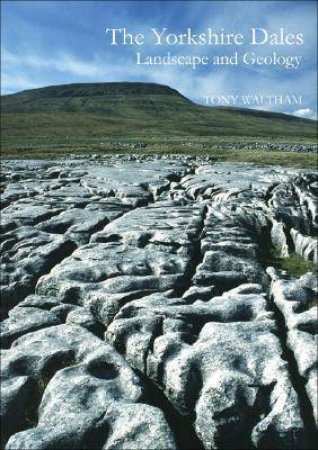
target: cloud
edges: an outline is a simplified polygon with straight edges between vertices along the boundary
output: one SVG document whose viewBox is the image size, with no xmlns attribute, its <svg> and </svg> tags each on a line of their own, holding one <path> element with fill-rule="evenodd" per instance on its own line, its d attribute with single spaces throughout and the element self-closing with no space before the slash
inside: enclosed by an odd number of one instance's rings
<svg viewBox="0 0 318 450">
<path fill-rule="evenodd" d="M 84 61 L 74 56 L 67 53 L 61 53 L 53 58 L 44 57 L 31 53 L 20 55 L 14 54 L 5 48 L 1 48 L 1 58 L 2 64 L 6 67 L 10 67 L 10 69 L 26 67 L 32 69 L 47 69 L 79 76 L 90 77 L 95 77 L 101 70 L 100 62 L 95 58 L 90 61 Z"/>
<path fill-rule="evenodd" d="M 303 109 L 299 109 L 293 112 L 292 115 L 303 118 L 315 119 L 316 118 L 316 114 L 315 113 L 311 108 L 301 108 Z"/>
<path fill-rule="evenodd" d="M 4 95 L 14 93 L 18 91 L 22 91 L 27 89 L 31 89 L 38 88 L 43 86 L 43 84 L 40 80 L 36 81 L 26 76 L 21 75 L 17 74 L 11 74 L 4 72 L 1 75 L 1 94 Z"/>
</svg>

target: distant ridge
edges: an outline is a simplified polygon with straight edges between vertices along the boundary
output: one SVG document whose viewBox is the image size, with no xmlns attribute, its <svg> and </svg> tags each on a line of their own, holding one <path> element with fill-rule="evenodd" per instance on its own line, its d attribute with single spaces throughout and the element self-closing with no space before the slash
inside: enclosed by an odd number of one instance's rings
<svg viewBox="0 0 318 450">
<path fill-rule="evenodd" d="M 108 82 L 86 83 L 76 83 L 46 86 L 38 88 L 25 90 L 15 94 L 10 95 L 15 95 L 28 92 L 48 93 L 51 92 L 59 95 L 64 92 L 74 96 L 79 94 L 84 95 L 101 95 L 105 93 L 146 93 L 150 94 L 161 93 L 169 93 L 173 95 L 177 94 L 181 95 L 178 91 L 166 85 L 156 83 L 134 82 L 122 81 L 124 82 Z"/>
<path fill-rule="evenodd" d="M 48 86 L 39 88 L 26 90 L 5 96 L 3 97 L 21 96 L 42 97 L 46 97 L 50 98 L 55 97 L 83 97 L 126 94 L 159 95 L 178 95 L 183 97 L 177 90 L 173 89 L 168 86 L 155 83 L 129 82 L 107 82 L 103 83 L 78 83 Z"/>
<path fill-rule="evenodd" d="M 22 112 L 45 110 L 76 111 L 90 111 L 88 112 L 107 110 L 111 107 L 115 109 L 117 101 L 119 107 L 125 101 L 136 101 L 136 108 L 140 107 L 140 110 L 147 107 L 147 99 L 152 108 L 156 107 L 155 101 L 160 103 L 162 100 L 171 106 L 175 105 L 179 102 L 192 104 L 192 102 L 175 90 L 167 86 L 154 83 L 128 82 L 112 82 L 110 83 L 82 83 L 63 85 L 57 85 L 28 90 L 8 95 L 2 96 L 2 111 L 7 112 L 11 111 Z"/>
<path fill-rule="evenodd" d="M 2 129 L 4 142 L 17 140 L 22 143 L 24 139 L 29 142 L 31 138 L 35 141 L 41 137 L 41 143 L 57 137 L 61 143 L 64 138 L 70 140 L 82 136 L 86 138 L 101 138 L 107 136 L 210 136 L 257 137 L 287 139 L 287 143 L 294 138 L 300 140 L 307 139 L 314 140 L 317 133 L 317 122 L 284 114 L 249 109 L 224 107 L 213 108 L 195 104 L 171 87 L 153 83 L 127 82 L 113 82 L 109 83 L 83 83 L 51 86 L 23 91 L 1 97 Z"/>
</svg>

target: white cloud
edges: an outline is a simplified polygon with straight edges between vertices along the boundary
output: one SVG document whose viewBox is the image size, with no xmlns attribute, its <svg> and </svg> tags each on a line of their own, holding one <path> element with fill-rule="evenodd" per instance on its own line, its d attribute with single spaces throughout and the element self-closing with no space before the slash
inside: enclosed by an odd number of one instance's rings
<svg viewBox="0 0 318 450">
<path fill-rule="evenodd" d="M 303 118 L 307 118 L 312 119 L 316 118 L 316 115 L 314 111 L 310 108 L 301 108 L 303 109 L 299 109 L 293 112 L 292 115 Z"/>
<path fill-rule="evenodd" d="M 1 75 L 1 95 L 4 95 L 14 93 L 18 91 L 22 91 L 28 89 L 32 89 L 44 86 L 41 82 L 37 82 L 29 78 L 29 77 L 17 74 L 11 74 L 4 72 Z"/>
<path fill-rule="evenodd" d="M 53 58 L 41 57 L 35 54 L 16 55 L 8 51 L 3 47 L 1 50 L 2 57 L 1 55 L 2 64 L 10 68 L 27 67 L 33 69 L 48 69 L 60 72 L 66 72 L 74 75 L 88 77 L 95 77 L 100 73 L 101 69 L 100 61 L 94 58 L 90 61 L 84 61 L 79 59 L 72 55 L 66 53 L 60 54 Z"/>
</svg>

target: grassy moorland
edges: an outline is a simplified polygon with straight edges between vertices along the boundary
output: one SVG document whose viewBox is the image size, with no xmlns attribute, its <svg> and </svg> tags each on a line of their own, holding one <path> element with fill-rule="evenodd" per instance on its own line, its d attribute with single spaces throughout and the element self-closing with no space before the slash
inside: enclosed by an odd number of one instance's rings
<svg viewBox="0 0 318 450">
<path fill-rule="evenodd" d="M 316 156 L 311 153 L 293 153 L 279 151 L 279 144 L 313 144 L 317 142 L 317 122 L 277 113 L 235 108 L 209 108 L 195 104 L 174 90 L 166 86 L 148 83 L 94 83 L 56 86 L 26 91 L 1 97 L 1 140 L 3 157 L 38 158 L 65 156 L 70 153 L 111 153 L 115 152 L 166 153 L 184 153 L 209 155 L 220 161 L 245 161 L 266 164 L 279 164 L 297 167 L 316 168 Z M 255 142 L 273 144 L 272 152 L 255 149 Z M 239 150 L 228 148 L 228 144 L 240 144 L 245 144 L 244 149 Z"/>
</svg>

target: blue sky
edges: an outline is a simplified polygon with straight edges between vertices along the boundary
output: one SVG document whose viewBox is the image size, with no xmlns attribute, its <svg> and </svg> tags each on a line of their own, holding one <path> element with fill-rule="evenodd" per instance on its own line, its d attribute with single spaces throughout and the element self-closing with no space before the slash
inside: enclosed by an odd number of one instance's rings
<svg viewBox="0 0 318 450">
<path fill-rule="evenodd" d="M 262 105 L 258 108 L 272 110 L 313 118 L 317 116 L 316 98 L 317 94 L 316 69 L 317 59 L 317 3 L 313 1 L 52 1 L 17 1 L 1 0 L 1 82 L 3 94 L 54 84 L 105 81 L 141 81 L 168 84 L 195 101 L 203 103 L 205 95 L 237 95 L 238 100 L 243 95 L 251 95 L 302 96 L 301 105 Z M 225 46 L 155 46 L 150 31 L 151 27 L 160 28 L 167 27 L 169 32 L 180 33 L 190 26 L 194 32 L 204 32 L 209 27 L 218 32 L 222 27 L 226 32 L 241 33 L 248 37 L 252 27 L 262 27 L 274 33 L 283 28 L 286 33 L 303 33 L 305 42 L 302 46 L 265 45 L 251 48 L 248 44 L 239 47 Z M 285 56 L 302 56 L 300 68 L 294 70 L 271 66 L 206 66 L 195 69 L 179 66 L 137 66 L 135 53 L 139 51 L 144 55 L 164 55 L 168 51 L 176 55 L 213 55 L 232 54 L 236 49 L 241 53 L 255 50 L 258 55 L 271 55 L 274 51 Z M 146 41 L 143 46 L 110 46 L 104 28 L 126 28 L 132 32 L 145 34 Z"/>
</svg>

